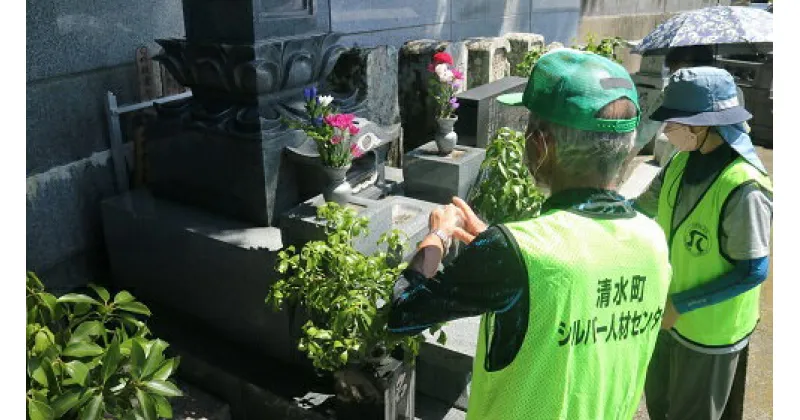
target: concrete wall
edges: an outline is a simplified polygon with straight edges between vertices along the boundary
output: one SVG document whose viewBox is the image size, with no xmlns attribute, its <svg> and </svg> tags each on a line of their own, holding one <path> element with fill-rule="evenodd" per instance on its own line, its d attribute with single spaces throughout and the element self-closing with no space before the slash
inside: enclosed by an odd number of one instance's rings
<svg viewBox="0 0 800 420">
<path fill-rule="evenodd" d="M 138 101 L 134 56 L 136 48 L 143 45 L 155 48 L 154 38 L 183 36 L 182 4 L 180 0 L 27 0 L 26 28 L 27 50 L 27 68 L 26 210 L 26 262 L 28 270 L 36 270 L 49 286 L 62 289 L 92 280 L 103 281 L 107 264 L 102 237 L 99 202 L 103 198 L 116 193 L 104 113 L 104 94 L 109 90 L 117 94 L 121 103 Z"/>
<path fill-rule="evenodd" d="M 331 0 L 331 30 L 346 34 L 342 42 L 349 45 L 371 46 L 380 45 L 391 45 L 399 47 L 406 41 L 426 38 L 456 41 L 471 37 L 500 35 L 511 32 L 533 32 L 545 35 L 548 42 L 555 40 L 567 42 L 576 36 L 580 11 L 580 0 Z"/>
</svg>

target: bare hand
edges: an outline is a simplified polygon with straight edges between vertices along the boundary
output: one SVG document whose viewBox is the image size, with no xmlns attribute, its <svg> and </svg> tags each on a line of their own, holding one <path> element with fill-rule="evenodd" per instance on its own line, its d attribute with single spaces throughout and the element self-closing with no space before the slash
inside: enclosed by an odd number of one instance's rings
<svg viewBox="0 0 800 420">
<path fill-rule="evenodd" d="M 463 220 L 463 229 L 460 229 L 454 233 L 455 237 L 468 245 L 478 235 L 487 229 L 487 225 L 477 217 L 472 209 L 468 205 L 468 204 L 458 197 L 453 197 L 453 205 L 461 211 L 464 217 Z"/>
<path fill-rule="evenodd" d="M 463 212 L 453 204 L 445 206 L 444 208 L 438 208 L 431 212 L 429 219 L 429 227 L 431 231 L 440 230 L 448 236 L 453 236 L 456 230 L 462 230 L 459 225 L 463 224 L 464 216 Z"/>
<path fill-rule="evenodd" d="M 664 314 L 662 318 L 661 328 L 667 330 L 672 328 L 678 319 L 680 315 L 672 302 L 670 298 L 668 298 L 665 307 Z"/>
</svg>

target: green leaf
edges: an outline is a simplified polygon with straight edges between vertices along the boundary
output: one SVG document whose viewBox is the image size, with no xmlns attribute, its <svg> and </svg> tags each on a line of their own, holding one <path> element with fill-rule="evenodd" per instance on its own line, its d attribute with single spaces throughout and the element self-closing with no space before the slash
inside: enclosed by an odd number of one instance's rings
<svg viewBox="0 0 800 420">
<path fill-rule="evenodd" d="M 144 350 L 138 340 L 132 340 L 131 348 L 130 365 L 131 373 L 134 378 L 138 379 L 139 377 L 145 362 L 145 354 Z"/>
<path fill-rule="evenodd" d="M 55 320 L 60 314 L 58 303 L 57 299 L 52 294 L 48 293 L 42 293 L 40 296 L 45 305 L 48 309 L 50 314 L 51 320 Z"/>
<path fill-rule="evenodd" d="M 44 329 L 37 331 L 34 341 L 35 342 L 33 350 L 37 354 L 41 354 L 45 352 L 47 348 L 53 344 Z"/>
<path fill-rule="evenodd" d="M 74 305 L 73 311 L 74 315 L 79 316 L 83 315 L 87 313 L 88 313 L 91 308 L 91 303 L 81 302 Z"/>
<path fill-rule="evenodd" d="M 102 361 L 103 371 L 103 383 L 107 382 L 112 375 L 117 372 L 117 369 L 122 358 L 117 337 L 115 336 L 111 344 L 105 354 Z"/>
<path fill-rule="evenodd" d="M 165 397 L 158 395 L 153 394 L 149 396 L 151 397 L 155 403 L 158 417 L 163 418 L 170 419 L 173 417 L 173 413 L 171 405 Z"/>
<path fill-rule="evenodd" d="M 147 379 L 161 366 L 164 360 L 163 351 L 167 348 L 168 344 L 160 339 L 156 339 L 153 343 L 148 353 L 146 361 L 142 369 L 142 378 Z"/>
<path fill-rule="evenodd" d="M 125 291 L 121 291 L 115 295 L 114 299 L 114 303 L 118 305 L 119 304 L 133 302 L 135 299 L 129 292 Z"/>
<path fill-rule="evenodd" d="M 107 303 L 110 299 L 110 295 L 108 291 L 104 288 L 100 286 L 98 286 L 94 284 L 89 284 L 88 286 L 93 289 L 102 300 Z"/>
<path fill-rule="evenodd" d="M 80 391 L 69 391 L 55 399 L 52 403 L 52 407 L 54 412 L 54 418 L 60 418 L 70 410 L 78 405 L 81 393 Z"/>
<path fill-rule="evenodd" d="M 67 294 L 58 298 L 58 301 L 62 303 L 89 303 L 93 305 L 97 305 L 99 306 L 103 304 L 93 299 L 88 296 L 76 293 L 67 293 Z"/>
<path fill-rule="evenodd" d="M 146 388 L 156 394 L 168 397 L 178 397 L 183 395 L 179 388 L 178 388 L 173 384 L 169 382 L 161 380 L 152 380 L 142 383 Z"/>
<path fill-rule="evenodd" d="M 151 313 L 147 306 L 139 302 L 125 302 L 117 305 L 118 308 L 125 311 L 138 314 L 150 316 Z"/>
<path fill-rule="evenodd" d="M 83 342 L 70 343 L 64 350 L 63 354 L 67 356 L 76 357 L 80 357 L 97 356 L 103 354 L 104 350 L 98 345 L 93 343 Z"/>
<path fill-rule="evenodd" d="M 69 344 L 70 344 L 82 341 L 86 341 L 87 338 L 92 337 L 96 337 L 101 335 L 105 333 L 105 327 L 100 321 L 94 320 L 84 322 L 78 325 L 73 332 L 70 338 Z"/>
<path fill-rule="evenodd" d="M 145 420 L 157 420 L 156 413 L 156 406 L 154 401 L 145 392 L 140 389 L 136 389 L 136 396 L 140 404 L 141 412 Z"/>
<path fill-rule="evenodd" d="M 93 397 L 82 409 L 80 415 L 80 420 L 95 420 L 99 418 L 103 411 L 103 398 L 102 394 L 98 394 Z"/>
<path fill-rule="evenodd" d="M 48 404 L 38 401 L 30 400 L 28 403 L 28 414 L 31 420 L 54 420 L 54 414 L 52 408 Z"/>
<path fill-rule="evenodd" d="M 177 359 L 173 358 L 165 361 L 161 365 L 152 376 L 153 379 L 162 380 L 167 380 L 174 372 L 177 366 Z"/>
<path fill-rule="evenodd" d="M 68 375 L 78 384 L 85 387 L 85 383 L 89 370 L 89 368 L 83 363 L 79 361 L 75 360 L 64 364 Z"/>
</svg>

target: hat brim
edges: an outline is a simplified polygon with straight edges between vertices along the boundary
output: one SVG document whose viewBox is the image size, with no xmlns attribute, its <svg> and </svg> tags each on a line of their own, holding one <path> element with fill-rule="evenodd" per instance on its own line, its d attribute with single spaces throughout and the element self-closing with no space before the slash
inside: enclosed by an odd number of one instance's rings
<svg viewBox="0 0 800 420">
<path fill-rule="evenodd" d="M 507 94 L 500 95 L 495 99 L 501 104 L 509 106 L 523 106 L 523 93 L 511 93 Z"/>
<path fill-rule="evenodd" d="M 701 112 L 693 112 L 677 110 L 663 107 L 659 108 L 651 114 L 650 119 L 654 121 L 669 122 L 673 122 L 691 126 L 719 126 L 736 124 L 745 122 L 752 119 L 752 115 L 744 107 L 738 106 L 719 111 Z"/>
</svg>

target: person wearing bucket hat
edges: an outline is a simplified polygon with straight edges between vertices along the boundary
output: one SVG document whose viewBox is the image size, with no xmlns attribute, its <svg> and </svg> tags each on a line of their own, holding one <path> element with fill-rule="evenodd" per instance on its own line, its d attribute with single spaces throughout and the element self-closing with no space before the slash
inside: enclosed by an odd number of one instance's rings
<svg viewBox="0 0 800 420">
<path fill-rule="evenodd" d="M 636 206 L 655 218 L 667 236 L 673 273 L 664 321 L 648 371 L 645 393 L 648 411 L 652 420 L 672 418 L 721 419 L 729 399 L 738 363 L 743 363 L 749 338 L 759 319 L 759 285 L 766 279 L 769 261 L 772 208 L 772 184 L 743 125 L 752 116 L 738 102 L 734 80 L 726 70 L 710 67 L 680 69 L 670 77 L 662 105 L 651 115 L 652 119 L 666 123 L 664 134 L 678 150 L 644 194 L 636 200 Z"/>
<path fill-rule="evenodd" d="M 664 125 L 661 121 L 656 121 L 649 118 L 650 114 L 656 109 L 662 105 L 664 97 L 664 89 L 658 92 L 647 96 L 640 105 L 642 109 L 642 117 L 638 127 L 635 145 L 626 164 L 631 162 L 647 145 L 661 137 Z M 693 45 L 670 48 L 664 59 L 664 64 L 670 74 L 684 68 L 707 66 L 712 66 L 715 60 L 713 47 L 708 45 Z M 668 142 L 662 145 L 663 153 L 656 152 L 656 158 L 663 162 L 677 151 Z M 741 106 L 745 106 L 743 91 L 737 85 L 737 96 Z M 750 127 L 745 123 L 748 133 Z"/>
<path fill-rule="evenodd" d="M 453 197 L 453 204 L 433 212 L 430 219 L 431 234 L 422 241 L 415 256 L 396 283 L 388 319 L 389 330 L 401 334 L 415 334 L 441 322 L 482 314 L 474 362 L 467 418 L 485 420 L 588 419 L 631 420 L 641 400 L 646 370 L 658 333 L 671 274 L 665 236 L 656 222 L 634 210 L 631 203 L 615 192 L 614 180 L 631 145 L 639 116 L 636 88 L 624 68 L 602 56 L 563 48 L 541 56 L 533 69 L 524 93 L 497 98 L 502 104 L 527 107 L 531 112 L 526 138 L 529 171 L 551 190 L 538 218 L 486 227 L 465 202 Z M 452 237 L 467 244 L 441 272 L 437 269 Z"/>
</svg>

